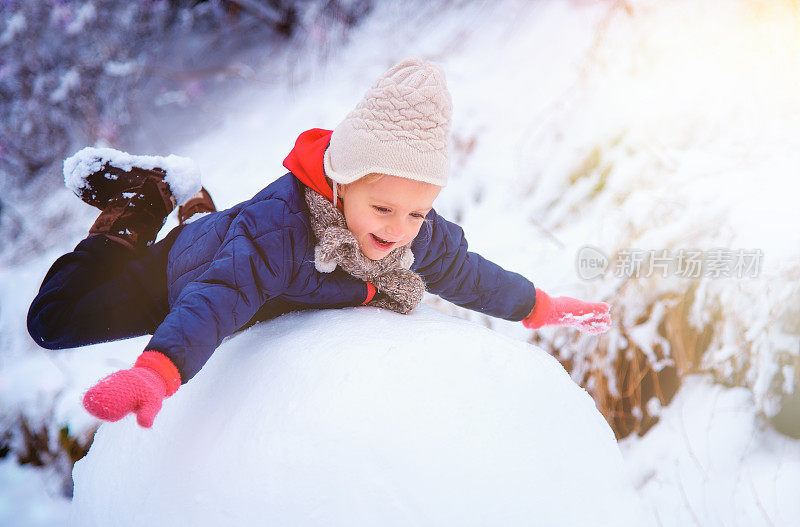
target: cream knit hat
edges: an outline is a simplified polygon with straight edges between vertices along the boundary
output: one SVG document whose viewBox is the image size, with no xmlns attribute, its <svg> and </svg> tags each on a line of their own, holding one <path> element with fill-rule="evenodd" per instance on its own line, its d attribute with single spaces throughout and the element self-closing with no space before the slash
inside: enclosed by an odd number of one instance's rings
<svg viewBox="0 0 800 527">
<path fill-rule="evenodd" d="M 412 57 L 399 63 L 378 78 L 355 108 L 333 131 L 330 143 L 324 155 L 325 174 L 338 184 L 350 183 L 370 173 L 380 173 L 445 186 L 450 168 L 449 151 L 449 135 L 452 110 L 451 98 L 446 86 L 444 73 L 440 66 Z"/>
</svg>

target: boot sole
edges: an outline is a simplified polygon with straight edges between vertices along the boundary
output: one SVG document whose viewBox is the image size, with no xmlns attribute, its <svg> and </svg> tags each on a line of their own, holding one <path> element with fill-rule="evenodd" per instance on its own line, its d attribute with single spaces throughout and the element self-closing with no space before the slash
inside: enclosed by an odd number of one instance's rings
<svg viewBox="0 0 800 527">
<path fill-rule="evenodd" d="M 78 197 L 86 203 L 99 209 L 104 210 L 114 203 L 124 199 L 123 193 L 130 192 L 137 192 L 148 178 L 153 177 L 162 181 L 167 173 L 161 169 L 145 169 L 134 166 L 129 172 L 107 163 L 99 170 L 86 178 L 86 185 L 77 191 Z"/>
</svg>

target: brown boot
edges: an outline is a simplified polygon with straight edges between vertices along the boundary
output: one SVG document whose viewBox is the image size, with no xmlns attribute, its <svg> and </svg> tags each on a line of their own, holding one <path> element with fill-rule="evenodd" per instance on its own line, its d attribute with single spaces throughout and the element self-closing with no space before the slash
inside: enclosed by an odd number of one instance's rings
<svg viewBox="0 0 800 527">
<path fill-rule="evenodd" d="M 103 210 L 90 230 L 90 234 L 103 234 L 133 249 L 137 250 L 152 244 L 170 212 L 174 209 L 176 203 L 168 184 L 164 180 L 165 171 L 158 169 L 144 169 L 134 166 L 128 171 L 106 164 L 101 169 L 86 178 L 86 186 L 75 191 L 83 201 Z"/>
<path fill-rule="evenodd" d="M 186 223 L 194 214 L 216 212 L 217 210 L 213 201 L 208 191 L 203 186 L 200 191 L 193 196 L 182 205 L 178 207 L 178 214 L 179 224 L 182 225 Z"/>
</svg>

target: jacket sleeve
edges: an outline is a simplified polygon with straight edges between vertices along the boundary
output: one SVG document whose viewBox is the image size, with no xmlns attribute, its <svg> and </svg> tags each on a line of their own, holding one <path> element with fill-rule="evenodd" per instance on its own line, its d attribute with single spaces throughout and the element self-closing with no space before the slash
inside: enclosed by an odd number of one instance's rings
<svg viewBox="0 0 800 527">
<path fill-rule="evenodd" d="M 193 281 L 185 285 L 164 320 L 156 330 L 146 349 L 163 352 L 177 366 L 184 384 L 201 369 L 224 338 L 243 326 L 268 299 L 279 295 L 287 288 L 293 272 L 292 242 L 293 229 L 301 227 L 292 221 L 293 215 L 282 200 L 265 200 L 244 209 L 231 224 L 208 269 Z M 279 218 L 287 220 L 285 224 L 276 225 L 267 218 Z"/>
<path fill-rule="evenodd" d="M 412 244 L 415 260 L 412 268 L 422 277 L 428 291 L 460 306 L 506 320 L 520 321 L 531 312 L 535 299 L 535 289 L 533 284 L 520 274 L 506 270 L 476 253 L 468 251 L 468 244 L 461 227 L 444 219 L 432 210 L 428 215 L 420 232 Z"/>
</svg>

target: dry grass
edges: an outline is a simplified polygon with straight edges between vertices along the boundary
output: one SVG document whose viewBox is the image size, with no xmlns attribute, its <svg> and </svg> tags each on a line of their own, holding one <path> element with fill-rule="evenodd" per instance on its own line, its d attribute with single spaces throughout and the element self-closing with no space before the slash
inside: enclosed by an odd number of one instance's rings
<svg viewBox="0 0 800 527">
<path fill-rule="evenodd" d="M 61 479 L 61 492 L 67 497 L 71 497 L 72 489 L 71 473 L 74 463 L 86 455 L 92 443 L 97 426 L 76 435 L 72 434 L 68 427 L 54 428 L 50 419 L 46 422 L 33 422 L 22 414 L 18 414 L 0 436 L 0 458 L 14 453 L 19 464 L 51 468 Z"/>
<path fill-rule="evenodd" d="M 617 329 L 628 346 L 618 352 L 611 363 L 613 378 L 608 376 L 607 337 L 601 337 L 593 341 L 597 344 L 594 349 L 573 353 L 578 347 L 580 337 L 573 332 L 566 346 L 554 344 L 559 338 L 547 341 L 537 336 L 535 344 L 543 348 L 557 358 L 577 382 L 591 394 L 599 410 L 610 424 L 619 440 L 633 433 L 642 435 L 659 420 L 657 415 L 651 415 L 647 402 L 655 398 L 660 406 L 667 405 L 672 399 L 685 375 L 701 371 L 701 359 L 711 340 L 711 330 L 697 331 L 688 322 L 689 310 L 694 297 L 692 288 L 685 295 L 659 299 L 671 306 L 666 312 L 657 331 L 669 343 L 670 349 L 666 351 L 656 343 L 654 351 L 659 363 L 668 355 L 669 365 L 656 369 L 646 354 L 635 343 L 630 334 L 631 329 L 620 325 Z M 653 311 L 652 304 L 645 318 L 637 321 L 635 325 L 644 323 Z"/>
</svg>

